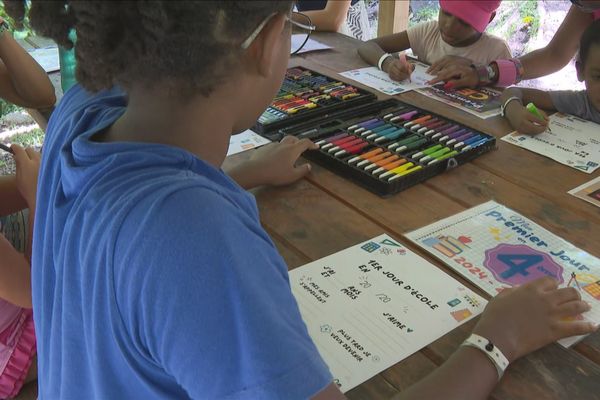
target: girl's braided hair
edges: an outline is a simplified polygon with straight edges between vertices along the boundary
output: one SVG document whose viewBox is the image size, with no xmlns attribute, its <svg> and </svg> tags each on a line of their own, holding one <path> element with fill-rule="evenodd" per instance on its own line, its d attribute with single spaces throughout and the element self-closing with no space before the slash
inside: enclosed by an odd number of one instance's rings
<svg viewBox="0 0 600 400">
<path fill-rule="evenodd" d="M 130 1 L 40 1 L 32 0 L 29 15 L 31 25 L 38 34 L 52 38 L 60 45 L 69 48 L 75 47 L 77 65 L 76 78 L 87 90 L 96 91 L 111 87 L 117 84 L 127 89 L 135 83 L 150 86 L 157 82 L 168 83 L 173 90 L 188 94 L 199 93 L 207 96 L 214 86 L 223 80 L 237 64 L 242 51 L 240 44 L 268 16 L 277 12 L 288 12 L 292 5 L 292 0 L 258 1 L 152 1 L 148 0 Z M 5 10 L 17 23 L 22 22 L 25 12 L 25 1 L 5 0 Z M 69 39 L 69 33 L 73 28 L 76 33 L 76 44 Z"/>
</svg>

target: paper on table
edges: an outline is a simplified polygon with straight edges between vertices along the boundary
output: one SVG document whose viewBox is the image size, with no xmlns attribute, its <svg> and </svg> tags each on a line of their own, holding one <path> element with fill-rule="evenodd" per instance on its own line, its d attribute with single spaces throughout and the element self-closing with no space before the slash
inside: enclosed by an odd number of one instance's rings
<svg viewBox="0 0 600 400">
<path fill-rule="evenodd" d="M 583 299 L 592 305 L 592 309 L 576 319 L 584 319 L 596 323 L 600 323 L 600 260 L 560 238 L 523 216 L 493 201 L 480 205 L 407 234 L 408 238 L 444 262 L 450 267 L 493 296 L 507 288 L 519 285 L 544 276 L 550 276 L 559 281 L 561 286 L 567 286 L 574 272 L 576 279 L 570 285 L 578 289 Z M 579 336 L 563 339 L 559 343 L 564 346 L 569 347 L 583 338 Z"/>
<path fill-rule="evenodd" d="M 434 100 L 440 101 L 446 104 L 459 109 L 476 116 L 482 119 L 486 119 L 495 116 L 500 115 L 501 111 L 500 108 L 501 102 L 500 100 L 502 93 L 494 89 L 484 87 L 476 89 L 467 88 L 454 90 L 450 89 L 444 89 L 442 84 L 416 90 Z"/>
<path fill-rule="evenodd" d="M 58 47 L 50 47 L 48 48 L 41 48 L 35 49 L 28 51 L 29 53 L 36 61 L 47 73 L 60 70 Z"/>
<path fill-rule="evenodd" d="M 251 130 L 246 130 L 242 132 L 231 136 L 227 156 L 235 154 L 251 149 L 267 144 L 271 141 L 257 134 Z"/>
<path fill-rule="evenodd" d="M 575 188 L 568 192 L 570 194 L 594 205 L 597 207 L 600 207 L 600 177 L 598 177 L 582 185 Z"/>
<path fill-rule="evenodd" d="M 600 125 L 593 122 L 580 119 L 571 115 L 558 113 L 551 116 L 549 126 L 552 132 L 547 131 L 534 136 L 525 135 L 514 132 L 502 138 L 502 140 L 545 156 L 576 169 L 588 173 L 595 171 L 600 165 Z"/>
<path fill-rule="evenodd" d="M 314 51 L 324 50 L 331 49 L 331 47 L 316 40 L 309 38 L 302 48 L 298 53 L 304 53 Z M 298 34 L 294 34 L 292 37 L 292 42 L 291 49 L 296 49 L 303 43 L 301 43 L 307 35 Z"/>
<path fill-rule="evenodd" d="M 293 270 L 289 274 L 291 287 L 310 335 L 341 389 L 344 393 L 421 349 L 456 327 L 482 312 L 486 304 L 485 300 L 427 261 L 412 252 L 392 238 L 385 234 L 370 240 Z"/>
<path fill-rule="evenodd" d="M 340 73 L 340 75 L 351 79 L 389 95 L 395 95 L 407 91 L 414 90 L 425 87 L 430 86 L 427 82 L 435 77 L 426 72 L 428 66 L 419 62 L 412 62 L 415 67 L 410 79 L 399 82 L 392 80 L 386 72 L 382 71 L 375 67 L 370 67 L 352 70 Z"/>
</svg>

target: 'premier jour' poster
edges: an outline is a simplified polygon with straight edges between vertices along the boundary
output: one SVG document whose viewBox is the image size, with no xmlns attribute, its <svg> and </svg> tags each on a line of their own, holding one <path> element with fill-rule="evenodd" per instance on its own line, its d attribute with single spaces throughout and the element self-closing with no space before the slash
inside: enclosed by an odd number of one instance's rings
<svg viewBox="0 0 600 400">
<path fill-rule="evenodd" d="M 592 309 L 581 317 L 596 323 L 600 323 L 600 260 L 582 250 L 577 248 L 521 215 L 497 203 L 491 201 L 409 233 L 408 238 L 443 261 L 449 266 L 493 296 L 507 288 L 522 284 L 544 276 L 550 276 L 556 279 L 562 287 L 568 285 L 578 288 L 583 299 L 592 305 Z M 561 344 L 567 347 L 577 342 L 581 337 L 562 339 Z M 574 273 L 576 279 L 571 279 Z"/>
</svg>

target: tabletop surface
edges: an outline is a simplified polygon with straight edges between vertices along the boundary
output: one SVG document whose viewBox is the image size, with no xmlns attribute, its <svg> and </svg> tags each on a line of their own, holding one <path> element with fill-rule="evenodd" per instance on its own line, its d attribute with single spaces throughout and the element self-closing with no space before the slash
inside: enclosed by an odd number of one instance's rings
<svg viewBox="0 0 600 400">
<path fill-rule="evenodd" d="M 405 238 L 406 233 L 487 201 L 494 200 L 526 216 L 550 231 L 595 256 L 600 256 L 600 209 L 566 193 L 570 190 L 590 180 L 599 174 L 585 174 L 539 155 L 498 140 L 497 150 L 487 153 L 473 161 L 388 198 L 382 198 L 315 164 L 310 175 L 294 185 L 280 188 L 262 188 L 255 191 L 263 225 L 274 241 L 291 269 L 331 254 L 386 232 L 484 297 L 490 297 Z M 553 344 L 515 362 L 492 394 L 490 399 L 600 399 L 600 333 L 595 333 L 570 349 Z M 420 351 L 391 367 L 346 394 L 351 399 L 387 399 L 421 379 L 448 358 L 468 335 L 476 321 L 471 321 L 452 331 Z M 289 66 L 303 66 L 348 81 L 335 73 L 367 66 L 356 53 L 358 41 L 336 33 L 317 33 L 313 37 L 335 49 L 305 54 L 291 58 Z M 512 130 L 500 116 L 484 120 L 414 92 L 408 92 L 395 97 L 500 138 Z M 238 163 L 247 158 L 247 152 L 226 159 L 225 167 Z M 378 93 L 380 100 L 391 97 Z M 358 86 L 373 92 L 374 90 L 352 82 Z"/>
</svg>

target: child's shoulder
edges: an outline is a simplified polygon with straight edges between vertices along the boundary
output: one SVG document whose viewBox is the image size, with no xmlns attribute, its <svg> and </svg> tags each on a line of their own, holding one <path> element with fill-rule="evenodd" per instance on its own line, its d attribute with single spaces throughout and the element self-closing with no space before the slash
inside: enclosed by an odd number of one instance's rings
<svg viewBox="0 0 600 400">
<path fill-rule="evenodd" d="M 486 53 L 490 55 L 491 59 L 504 58 L 512 58 L 512 53 L 508 44 L 507 41 L 502 38 L 492 34 L 484 32 L 478 42 L 480 48 L 486 49 Z"/>
</svg>

